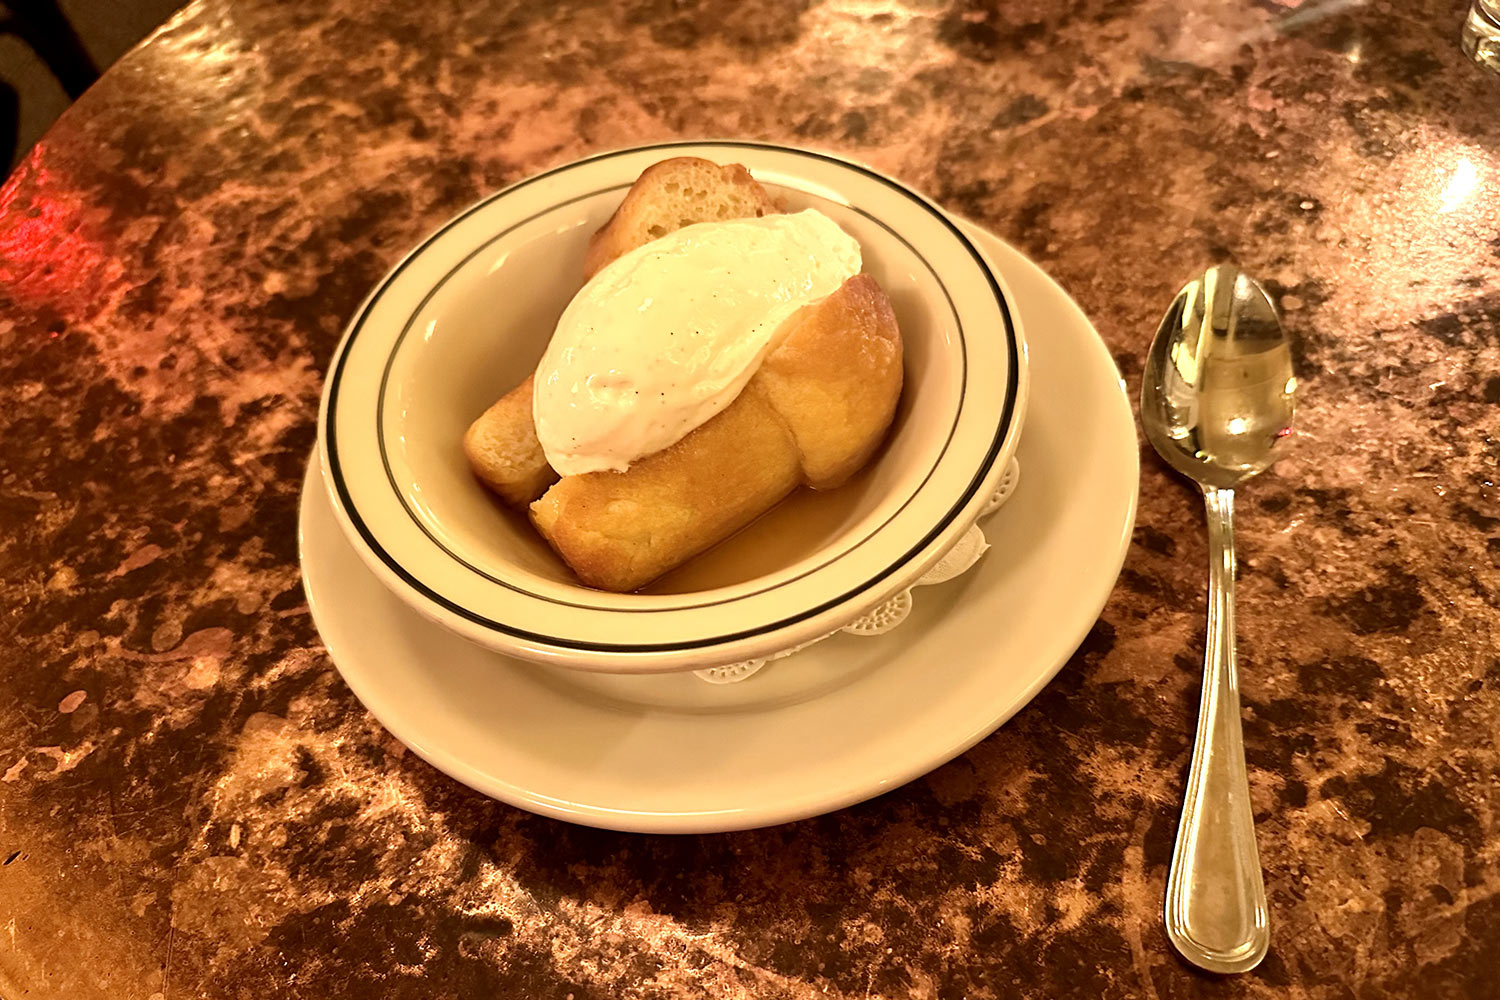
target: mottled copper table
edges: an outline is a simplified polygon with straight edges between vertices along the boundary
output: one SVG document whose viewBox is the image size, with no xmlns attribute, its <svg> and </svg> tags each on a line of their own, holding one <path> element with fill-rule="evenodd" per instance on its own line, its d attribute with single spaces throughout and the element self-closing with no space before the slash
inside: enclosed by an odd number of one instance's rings
<svg viewBox="0 0 1500 1000">
<path fill-rule="evenodd" d="M 1433 997 L 1491 997 L 1500 963 L 1500 546 L 1500 83 L 1466 64 L 1457 46 L 1460 0 L 1353 5 L 1223 0 L 956 3 L 884 0 L 543 3 L 218 0 L 196 4 L 104 75 L 0 190 L 0 937 L 0 997 L 54 1000 L 209 997 Z M 1302 345 L 1299 440 L 1289 457 L 1242 494 L 1240 627 L 1247 750 L 1274 928 L 1273 953 L 1254 974 L 1220 981 L 1191 972 L 1168 949 L 1159 916 L 1198 692 L 1206 553 L 1198 496 L 1147 454 L 1137 532 L 1118 590 L 1083 647 L 1049 688 L 999 733 L 923 780 L 828 817 L 755 833 L 675 838 L 609 834 L 548 821 L 481 798 L 407 754 L 352 698 L 319 642 L 300 586 L 294 524 L 322 374 L 345 317 L 403 249 L 464 204 L 530 173 L 604 147 L 711 133 L 812 144 L 866 159 L 991 227 L 1039 260 L 1089 311 L 1136 392 L 1143 349 L 1172 291 L 1206 262 L 1231 259 L 1268 280 Z"/>
</svg>

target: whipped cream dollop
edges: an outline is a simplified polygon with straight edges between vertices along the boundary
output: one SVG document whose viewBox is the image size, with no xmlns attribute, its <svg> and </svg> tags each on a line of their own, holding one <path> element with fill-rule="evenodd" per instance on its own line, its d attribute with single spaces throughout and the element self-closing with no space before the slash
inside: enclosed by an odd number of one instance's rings
<svg viewBox="0 0 1500 1000">
<path fill-rule="evenodd" d="M 536 373 L 532 410 L 537 434 L 549 464 L 562 476 L 628 468 L 634 461 L 670 446 L 729 405 L 757 370 L 783 324 L 799 310 L 827 296 L 861 270 L 860 245 L 822 213 L 810 211 L 687 226 L 625 254 L 598 272 L 577 294 L 562 315 Z"/>
</svg>

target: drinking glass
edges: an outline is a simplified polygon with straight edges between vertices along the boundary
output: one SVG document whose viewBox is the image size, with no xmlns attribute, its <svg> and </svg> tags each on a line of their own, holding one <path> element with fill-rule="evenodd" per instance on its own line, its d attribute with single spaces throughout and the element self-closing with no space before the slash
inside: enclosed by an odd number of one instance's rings
<svg viewBox="0 0 1500 1000">
<path fill-rule="evenodd" d="M 1500 73 L 1500 0 L 1473 0 L 1462 30 L 1461 41 L 1464 52 L 1477 64 L 1493 72 Z"/>
</svg>

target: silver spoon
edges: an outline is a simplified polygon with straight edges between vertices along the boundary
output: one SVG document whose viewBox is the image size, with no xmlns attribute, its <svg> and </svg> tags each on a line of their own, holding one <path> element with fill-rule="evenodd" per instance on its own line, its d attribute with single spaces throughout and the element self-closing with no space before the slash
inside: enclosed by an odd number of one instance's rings
<svg viewBox="0 0 1500 1000">
<path fill-rule="evenodd" d="M 1207 509 L 1210 568 L 1204 676 L 1191 769 L 1167 884 L 1165 920 L 1169 940 L 1188 961 L 1211 972 L 1229 973 L 1251 970 L 1264 958 L 1269 945 L 1268 910 L 1256 845 L 1242 737 L 1235 655 L 1233 488 L 1271 465 L 1292 424 L 1295 388 L 1290 342 L 1263 287 L 1232 266 L 1216 266 L 1183 288 L 1162 320 L 1146 359 L 1140 412 L 1146 436 L 1167 463 L 1202 487 Z"/>
</svg>

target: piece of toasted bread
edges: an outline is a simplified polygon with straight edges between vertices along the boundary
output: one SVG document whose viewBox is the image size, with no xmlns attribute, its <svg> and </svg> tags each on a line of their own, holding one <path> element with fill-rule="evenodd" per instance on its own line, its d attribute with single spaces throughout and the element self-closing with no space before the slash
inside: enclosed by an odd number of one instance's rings
<svg viewBox="0 0 1500 1000">
<path fill-rule="evenodd" d="M 476 478 L 510 504 L 523 507 L 539 496 L 559 477 L 547 462 L 535 430 L 532 412 L 534 376 L 528 376 L 526 380 L 491 406 L 470 425 L 463 438 L 463 449 Z"/>
<path fill-rule="evenodd" d="M 775 411 L 754 386 L 749 384 L 729 407 L 666 449 L 635 462 L 623 473 L 606 471 L 563 477 L 530 507 L 534 525 L 586 585 L 617 592 L 632 591 L 738 530 L 789 494 L 802 480 L 796 445 Z"/>
<path fill-rule="evenodd" d="M 873 277 L 860 273 L 804 314 L 778 346 L 765 357 L 754 379 L 795 437 L 805 483 L 818 490 L 838 487 L 863 466 L 878 447 L 893 417 L 903 383 L 903 349 L 896 319 L 887 296 Z"/>
<path fill-rule="evenodd" d="M 655 164 L 641 173 L 610 220 L 592 236 L 583 266 L 586 280 L 623 254 L 685 226 L 705 222 L 757 217 L 782 211 L 782 207 L 740 164 L 719 165 L 702 158 L 677 157 Z"/>
<path fill-rule="evenodd" d="M 610 220 L 592 236 L 585 263 L 585 279 L 621 255 L 687 224 L 757 216 L 780 211 L 778 203 L 738 164 L 721 166 L 700 158 L 680 157 L 658 163 L 642 173 Z M 465 452 L 477 478 L 511 505 L 522 506 L 536 499 L 558 476 L 547 463 L 535 433 L 532 412 L 532 381 L 531 377 L 475 419 L 465 436 Z"/>
<path fill-rule="evenodd" d="M 822 488 L 838 485 L 867 461 L 886 433 L 902 386 L 902 347 L 894 313 L 876 280 L 859 274 L 821 301 L 803 310 L 733 403 L 667 449 L 637 461 L 628 470 L 563 477 L 530 507 L 533 524 L 586 584 L 615 592 L 635 590 L 732 534 L 803 483 Z"/>
</svg>

